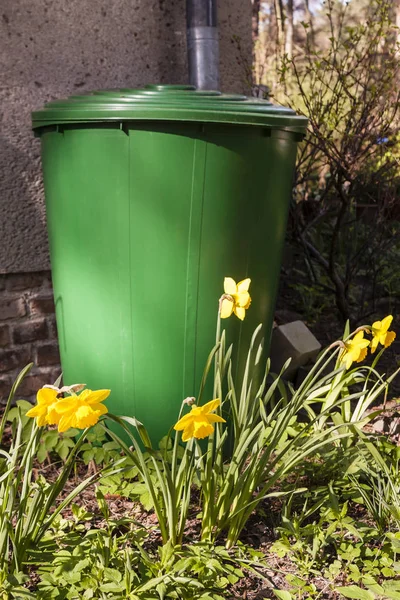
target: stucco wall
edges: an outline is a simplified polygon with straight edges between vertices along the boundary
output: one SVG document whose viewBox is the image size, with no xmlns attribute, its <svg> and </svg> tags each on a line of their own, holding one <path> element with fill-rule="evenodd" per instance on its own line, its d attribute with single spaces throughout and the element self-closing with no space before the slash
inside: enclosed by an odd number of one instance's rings
<svg viewBox="0 0 400 600">
<path fill-rule="evenodd" d="M 135 87 L 150 83 L 182 83 L 187 81 L 185 19 L 185 0 L 62 0 L 2 0 L 0 7 L 0 273 L 38 271 L 49 268 L 39 149 L 39 141 L 34 139 L 30 127 L 30 112 L 43 106 L 46 101 L 93 89 L 127 86 Z M 221 90 L 246 92 L 246 67 L 251 59 L 251 0 L 219 0 L 221 72 Z"/>
</svg>

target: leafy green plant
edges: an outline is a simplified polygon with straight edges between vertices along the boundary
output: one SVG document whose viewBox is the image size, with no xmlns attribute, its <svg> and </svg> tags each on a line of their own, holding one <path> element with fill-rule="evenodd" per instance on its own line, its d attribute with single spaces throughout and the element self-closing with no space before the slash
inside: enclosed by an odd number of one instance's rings
<svg viewBox="0 0 400 600">
<path fill-rule="evenodd" d="M 399 374 L 400 368 L 395 371 L 391 376 L 387 377 L 380 375 L 376 368 L 382 355 L 386 351 L 384 346 L 377 354 L 371 366 L 363 365 L 347 370 L 336 356 L 336 369 L 328 373 L 324 373 L 324 365 L 319 371 L 315 378 L 314 384 L 310 386 L 307 392 L 307 401 L 305 408 L 314 422 L 315 430 L 321 430 L 329 417 L 337 425 L 351 424 L 353 430 L 360 431 L 363 426 L 379 414 L 379 411 L 368 411 L 375 401 L 380 397 L 385 398 L 390 384 Z M 349 323 L 347 322 L 343 337 L 343 342 L 338 342 L 332 345 L 332 349 L 337 343 L 342 348 L 355 335 L 349 331 Z M 329 411 L 340 398 L 340 410 Z M 317 404 L 322 414 L 318 416 L 317 412 L 312 408 L 312 404 Z M 359 327 L 360 331 L 369 328 Z M 345 431 L 346 427 L 342 427 L 340 431 Z M 356 389 L 352 394 L 351 389 Z"/>
<path fill-rule="evenodd" d="M 282 524 L 278 529 L 280 536 L 270 549 L 281 557 L 290 557 L 296 565 L 300 575 L 309 581 L 310 576 L 323 574 L 326 579 L 334 581 L 339 576 L 357 584 L 363 583 L 367 580 L 386 581 L 396 576 L 400 565 L 397 559 L 399 544 L 398 534 L 383 534 L 363 521 L 357 521 L 348 514 L 348 501 L 340 504 L 330 485 L 329 494 L 321 498 L 309 507 L 305 504 L 301 513 L 291 512 L 286 505 L 283 513 Z"/>
<path fill-rule="evenodd" d="M 378 497 L 381 486 L 374 490 L 366 483 L 366 476 L 372 469 L 375 478 L 379 467 L 390 491 L 395 480 L 397 470 L 386 471 L 380 460 L 386 461 L 386 469 L 395 469 L 398 461 L 396 448 L 386 442 L 377 444 L 374 437 L 360 433 L 358 444 L 342 451 L 346 462 L 339 462 L 339 471 L 329 468 L 329 461 L 321 463 L 325 471 L 325 477 L 335 477 L 332 481 L 323 486 L 314 462 L 309 464 L 306 470 L 302 468 L 298 474 L 304 481 L 307 472 L 308 482 L 308 492 L 298 497 L 294 494 L 286 496 L 282 510 L 282 524 L 276 528 L 280 536 L 270 549 L 281 557 L 290 558 L 296 565 L 299 575 L 307 585 L 312 584 L 312 577 L 320 575 L 333 583 L 339 578 L 351 584 L 337 589 L 347 597 L 361 598 L 366 597 L 397 598 L 393 580 L 399 571 L 398 554 L 400 547 L 398 522 L 392 517 L 392 509 L 385 495 Z M 382 449 L 376 457 L 376 449 L 381 445 L 385 448 L 384 459 Z M 290 587 L 290 592 L 295 598 L 300 592 Z M 369 515 L 373 517 L 379 527 L 372 526 Z M 328 451 L 335 457 L 339 453 L 336 449 Z M 351 514 L 355 509 L 358 515 L 358 520 Z M 305 497 L 304 502 L 299 504 L 299 499 Z"/>
<path fill-rule="evenodd" d="M 232 460 L 225 464 L 225 458 L 229 452 L 230 442 L 227 428 L 222 432 L 222 425 L 216 423 L 215 434 L 210 435 L 205 453 L 198 441 L 191 439 L 181 453 L 178 434 L 173 441 L 168 441 L 161 455 L 153 449 L 145 427 L 134 418 L 107 416 L 122 427 L 131 440 L 131 448 L 111 430 L 110 435 L 119 444 L 139 474 L 145 487 L 141 487 L 140 491 L 148 494 L 156 514 L 164 544 L 171 540 L 173 545 L 182 543 L 195 473 L 201 490 L 201 511 L 202 541 L 211 543 L 227 529 L 227 549 L 234 545 L 253 510 L 264 497 L 280 495 L 273 487 L 308 456 L 330 442 L 331 428 L 326 428 L 323 432 L 313 433 L 311 423 L 294 431 L 294 436 L 288 436 L 288 429 L 294 425 L 295 417 L 303 406 L 306 396 L 307 384 L 289 400 L 282 398 L 268 414 L 265 408 L 280 383 L 279 377 L 265 392 L 265 383 L 268 372 L 268 365 L 262 385 L 255 388 L 255 379 L 260 368 L 261 344 L 256 344 L 259 327 L 252 338 L 240 397 L 236 397 L 230 360 L 231 349 L 225 350 L 225 335 L 218 336 L 218 342 L 208 359 L 199 395 L 202 396 L 208 374 L 215 358 L 215 373 L 214 396 L 222 396 L 222 386 L 225 379 L 228 390 L 226 401 L 229 406 L 233 433 Z M 135 431 L 145 448 L 145 453 L 136 439 Z"/>
<path fill-rule="evenodd" d="M 98 475 L 91 476 L 82 481 L 57 504 L 57 501 L 73 468 L 76 453 L 85 439 L 86 430 L 74 445 L 56 480 L 50 484 L 41 476 L 34 478 L 34 462 L 39 449 L 42 432 L 34 421 L 30 428 L 29 435 L 23 440 L 23 424 L 21 407 L 17 407 L 19 417 L 12 416 L 12 437 L 8 448 L 3 440 L 0 452 L 0 587 L 14 586 L 22 576 L 29 549 L 38 545 L 50 526 L 63 509 L 71 503 L 78 494 L 97 479 Z M 3 416 L 0 421 L 0 434 L 2 441 L 12 402 L 16 392 L 24 377 L 33 365 L 30 364 L 20 373 L 12 387 Z"/>
<path fill-rule="evenodd" d="M 296 575 L 288 574 L 285 578 L 288 584 L 289 590 L 282 590 L 274 589 L 273 591 L 275 596 L 280 600 L 297 600 L 297 598 L 301 598 L 305 597 L 310 598 L 318 598 L 320 595 L 315 585 L 304 579 Z"/>
<path fill-rule="evenodd" d="M 118 474 L 102 478 L 99 483 L 99 487 L 104 494 L 119 495 L 140 502 L 145 510 L 148 511 L 154 508 L 153 500 L 145 481 L 141 475 L 141 470 L 137 467 L 129 456 L 125 456 L 121 464 L 124 468 L 123 473 Z M 152 483 L 155 495 L 159 496 L 162 489 L 158 474 L 163 468 L 163 461 L 165 460 L 171 465 L 173 459 L 181 460 L 184 453 L 183 447 L 179 446 L 176 451 L 176 458 L 173 451 L 173 442 L 169 436 L 165 436 L 159 443 L 159 450 L 154 450 L 151 454 L 148 452 L 143 452 L 143 460 L 147 467 L 148 478 Z M 119 446 L 116 441 L 107 443 Z M 158 472 L 155 465 L 158 464 Z"/>
<path fill-rule="evenodd" d="M 362 499 L 366 508 L 373 519 L 382 536 L 391 530 L 400 531 L 400 472 L 399 467 L 400 449 L 386 441 L 380 441 L 371 436 L 361 434 L 361 438 L 364 444 L 365 457 L 362 474 L 359 478 L 351 478 L 354 487 L 358 492 Z"/>
<path fill-rule="evenodd" d="M 42 463 L 46 461 L 50 462 L 50 455 L 53 454 L 65 461 L 71 451 L 75 447 L 75 443 L 74 439 L 80 431 L 72 428 L 63 433 L 59 433 L 56 429 L 42 429 L 36 456 L 37 462 Z M 21 440 L 25 443 L 30 439 L 35 424 L 33 420 L 26 416 L 26 412 L 33 407 L 31 403 L 25 400 L 17 400 L 14 407 L 9 410 L 7 414 L 7 422 L 14 424 L 18 424 L 19 419 L 21 420 L 22 428 Z"/>
<path fill-rule="evenodd" d="M 270 376 L 268 360 L 265 365 L 260 325 L 252 336 L 242 374 L 234 376 L 233 347 L 228 347 L 220 319 L 233 313 L 243 319 L 250 304 L 249 279 L 237 284 L 228 277 L 218 319 L 216 343 L 207 360 L 196 405 L 191 397 L 184 401 L 176 424 L 155 449 L 143 424 L 133 417 L 110 415 L 102 404 L 111 390 L 82 390 L 82 384 L 67 387 L 46 386 L 38 392 L 38 403 L 26 413 L 37 420 L 27 421 L 23 400 L 11 409 L 15 393 L 29 366 L 20 375 L 12 389 L 0 426 L 2 436 L 7 422 L 11 424 L 11 441 L 0 450 L 0 590 L 12 598 L 32 597 L 26 586 L 34 586 L 27 573 L 32 566 L 40 580 L 35 589 L 37 598 L 76 599 L 82 598 L 148 600 L 170 598 L 221 600 L 247 569 L 259 576 L 260 555 L 243 547 L 238 540 L 254 511 L 266 497 L 282 503 L 282 519 L 272 551 L 293 561 L 297 572 L 286 575 L 288 590 L 273 590 L 277 598 L 317 598 L 320 593 L 309 575 L 323 575 L 334 588 L 340 575 L 346 585 L 337 589 L 346 597 L 378 597 L 397 597 L 395 578 L 400 567 L 396 558 L 400 546 L 399 453 L 376 436 L 365 433 L 361 427 L 372 417 L 365 414 L 378 395 L 384 394 L 396 373 L 388 378 L 378 373 L 379 352 L 371 367 L 358 365 L 366 356 L 368 347 L 389 346 L 396 334 L 390 329 L 391 316 L 350 333 L 347 325 L 343 338 L 324 350 L 297 390 L 283 381 L 286 365 L 278 375 Z M 84 430 L 75 442 L 76 429 L 58 439 L 69 442 L 55 483 L 34 471 L 36 457 L 42 445 L 48 454 L 58 443 L 52 428 L 46 433 L 39 425 L 56 423 L 61 431 L 74 424 L 79 428 L 88 423 L 99 424 Z M 109 493 L 122 494 L 141 502 L 147 510 L 154 510 L 158 525 L 146 528 L 128 515 L 113 518 L 107 499 Z M 72 502 L 91 483 L 98 483 L 96 495 L 101 517 Z M 78 458 L 96 471 L 68 493 L 64 489 Z M 191 509 L 199 518 L 200 542 L 191 541 L 186 527 Z M 202 403 L 212 371 L 214 400 Z M 362 519 L 352 513 L 355 503 L 362 504 Z M 372 527 L 365 517 L 369 513 L 377 523 Z M 117 435 L 115 425 L 122 429 L 124 436 Z M 72 517 L 63 513 L 69 506 Z M 114 424 L 108 430 L 107 419 Z M 192 408 L 184 415 L 186 405 Z"/>
<path fill-rule="evenodd" d="M 159 525 L 162 539 L 164 544 L 170 543 L 174 546 L 182 543 L 190 502 L 190 498 L 194 473 L 194 456 L 191 450 L 193 442 L 189 442 L 182 454 L 177 435 L 172 443 L 167 442 L 161 453 L 154 450 L 149 436 L 143 424 L 133 417 L 117 417 L 109 414 L 107 418 L 120 425 L 130 440 L 131 446 L 110 429 L 110 435 L 119 445 L 140 476 L 145 487 L 136 488 L 136 492 L 140 495 L 145 493 L 146 501 L 153 506 Z M 143 451 L 136 434 L 147 451 Z"/>
<path fill-rule="evenodd" d="M 365 577 L 363 580 L 363 587 L 356 585 L 337 587 L 336 589 L 343 597 L 361 600 L 400 600 L 400 582 L 394 579 L 386 581 L 381 584 L 376 581 L 373 577 Z"/>
<path fill-rule="evenodd" d="M 223 398 L 222 408 L 230 426 L 231 434 L 223 422 L 215 422 L 215 431 L 209 436 L 206 449 L 193 437 L 182 450 L 177 434 L 173 441 L 170 433 L 161 452 L 153 449 L 145 427 L 134 418 L 108 416 L 121 425 L 130 438 L 132 446 L 128 447 L 115 433 L 110 432 L 111 437 L 122 447 L 131 467 L 131 476 L 140 478 L 128 484 L 129 493 L 138 495 L 147 508 L 154 507 L 164 544 L 171 540 L 174 545 L 182 543 L 195 477 L 201 493 L 201 540 L 214 543 L 225 530 L 227 534 L 226 548 L 230 548 L 236 543 L 252 512 L 263 499 L 302 491 L 302 487 L 293 486 L 288 490 L 276 491 L 276 485 L 281 485 L 307 458 L 356 435 L 360 422 L 371 403 L 383 392 L 397 373 L 388 379 L 380 376 L 375 369 L 380 353 L 372 367 L 346 368 L 348 355 L 351 362 L 359 356 L 358 343 L 363 348 L 371 342 L 358 334 L 345 332 L 344 342 L 337 342 L 323 352 L 298 390 L 285 389 L 281 380 L 282 372 L 268 387 L 269 362 L 261 383 L 259 379 L 262 356 L 262 343 L 259 339 L 260 328 L 253 334 L 239 394 L 232 376 L 231 347 L 226 350 L 225 333 L 220 331 L 218 325 L 217 342 L 208 359 L 199 394 L 200 400 L 204 392 L 207 377 L 214 362 L 214 397 Z M 323 406 L 318 414 L 312 407 L 317 401 Z M 137 434 L 145 448 L 144 452 L 137 440 Z M 304 422 L 298 423 L 300 413 Z M 355 409 L 350 408 L 355 400 Z"/>
<path fill-rule="evenodd" d="M 129 598 L 133 600 L 171 598 L 182 598 L 204 600 L 222 600 L 224 591 L 230 584 L 235 582 L 244 575 L 231 556 L 221 556 L 221 549 L 194 545 L 183 548 L 177 554 L 170 544 L 163 546 L 155 553 L 147 552 L 141 545 L 141 535 L 117 536 L 108 541 L 108 535 L 102 530 L 94 530 L 88 532 L 79 545 L 70 550 L 60 550 L 48 567 L 40 569 L 41 581 L 38 586 L 38 598 L 65 598 L 73 600 L 83 598 L 116 599 Z"/>
<path fill-rule="evenodd" d="M 282 524 L 276 529 L 280 534 L 279 538 L 273 545 L 271 549 L 280 557 L 291 556 L 302 575 L 319 572 L 338 556 L 338 548 L 342 545 L 350 534 L 354 540 L 361 540 L 363 535 L 354 519 L 348 515 L 348 502 L 340 503 L 331 484 L 328 484 L 325 494 L 308 494 L 300 512 L 292 511 L 292 497 L 284 504 L 282 516 Z"/>
<path fill-rule="evenodd" d="M 214 396 L 223 397 L 226 390 L 223 406 L 233 423 L 232 460 L 225 466 L 224 459 L 228 442 L 228 432 L 217 422 L 215 435 L 210 436 L 206 453 L 196 444 L 196 460 L 202 495 L 202 539 L 213 540 L 223 531 L 227 530 L 227 547 L 234 545 L 252 512 L 264 498 L 285 494 L 275 490 L 276 485 L 295 472 L 296 466 L 303 463 L 305 459 L 333 443 L 337 444 L 354 435 L 354 427 L 374 399 L 385 390 L 388 384 L 397 374 L 387 380 L 379 376 L 376 382 L 371 380 L 369 371 L 348 371 L 341 357 L 350 353 L 352 334 L 347 333 L 344 342 L 338 342 L 325 350 L 298 389 L 285 391 L 280 384 L 282 373 L 267 387 L 268 365 L 261 386 L 257 383 L 263 344 L 257 341 L 258 328 L 252 338 L 239 395 L 232 377 L 231 348 L 226 351 L 224 334 L 216 336 L 220 341 L 215 357 Z M 310 405 L 324 394 L 320 413 L 314 412 Z M 292 427 L 302 413 L 308 414 L 309 418 L 301 427 Z M 362 391 L 351 392 L 351 387 L 363 383 Z M 349 407 L 356 398 L 358 402 L 355 411 L 351 414 Z M 352 427 L 343 427 L 350 422 Z M 291 429 L 294 435 L 287 435 Z M 363 340 L 364 346 L 370 342 Z"/>
<path fill-rule="evenodd" d="M 31 553 L 31 558 L 36 560 L 40 557 L 41 564 L 38 570 L 39 578 L 37 598 L 64 598 L 69 599 L 92 598 L 96 599 L 115 598 L 143 599 L 182 598 L 201 600 L 222 600 L 224 590 L 243 576 L 241 564 L 248 568 L 252 567 L 253 560 L 249 560 L 242 546 L 236 553 L 228 553 L 224 548 L 194 543 L 189 546 L 173 547 L 170 542 L 157 549 L 146 549 L 146 542 L 149 532 L 133 520 L 128 518 L 112 520 L 104 497 L 98 492 L 97 497 L 106 525 L 104 529 L 92 529 L 88 531 L 77 523 L 90 516 L 75 508 L 74 522 L 61 519 L 55 522 L 37 550 Z"/>
<path fill-rule="evenodd" d="M 112 441 L 106 429 L 102 425 L 98 424 L 91 428 L 86 437 L 85 443 L 81 446 L 80 453 L 85 464 L 88 465 L 92 460 L 95 465 L 107 465 L 120 457 L 120 448 L 116 442 Z"/>
</svg>

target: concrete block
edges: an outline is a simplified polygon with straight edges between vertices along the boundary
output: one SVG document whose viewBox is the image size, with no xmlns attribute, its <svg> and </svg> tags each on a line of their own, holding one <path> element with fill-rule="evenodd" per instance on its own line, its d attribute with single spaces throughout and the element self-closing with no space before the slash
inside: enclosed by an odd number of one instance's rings
<svg viewBox="0 0 400 600">
<path fill-rule="evenodd" d="M 316 358 L 321 348 L 321 345 L 305 324 L 301 321 L 295 321 L 275 328 L 272 334 L 270 354 L 272 372 L 279 373 L 286 361 L 290 358 L 292 359 L 289 367 L 285 374 L 287 378 L 293 376 L 298 369 Z"/>
</svg>

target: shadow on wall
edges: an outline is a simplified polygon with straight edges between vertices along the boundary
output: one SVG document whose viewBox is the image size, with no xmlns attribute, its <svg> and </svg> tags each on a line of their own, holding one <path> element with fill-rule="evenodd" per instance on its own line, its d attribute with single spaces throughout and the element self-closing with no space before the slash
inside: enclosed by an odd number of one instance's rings
<svg viewBox="0 0 400 600">
<path fill-rule="evenodd" d="M 37 197 L 43 194 L 43 186 L 41 176 L 40 157 L 27 152 L 21 151 L 19 147 L 23 141 L 17 138 L 15 144 L 11 144 L 8 140 L 0 136 L 0 226 L 1 252 L 0 273 L 38 271 L 49 268 L 48 249 L 45 215 L 36 201 Z M 32 138 L 24 142 L 32 145 Z"/>
</svg>

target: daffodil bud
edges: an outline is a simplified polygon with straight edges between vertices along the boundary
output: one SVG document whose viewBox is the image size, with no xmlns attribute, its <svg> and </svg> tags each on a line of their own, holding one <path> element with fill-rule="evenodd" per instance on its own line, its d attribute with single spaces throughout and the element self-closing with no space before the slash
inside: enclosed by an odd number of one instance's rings
<svg viewBox="0 0 400 600">
<path fill-rule="evenodd" d="M 183 404 L 188 404 L 186 405 L 191 406 L 195 403 L 196 399 L 195 397 L 188 397 L 183 400 Z"/>
</svg>

